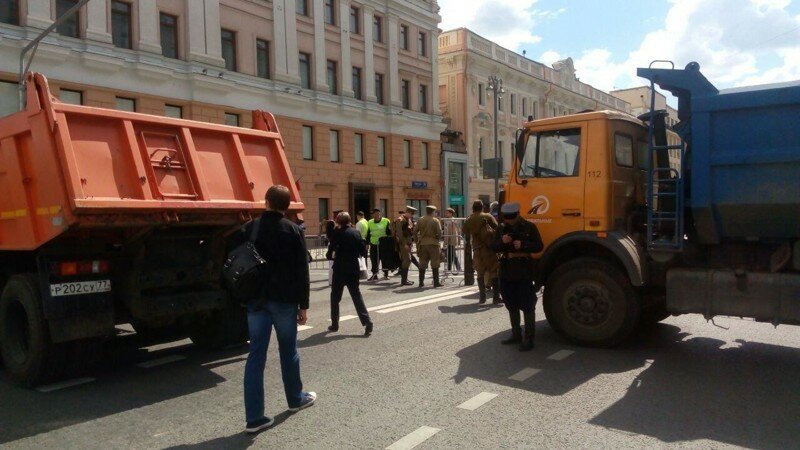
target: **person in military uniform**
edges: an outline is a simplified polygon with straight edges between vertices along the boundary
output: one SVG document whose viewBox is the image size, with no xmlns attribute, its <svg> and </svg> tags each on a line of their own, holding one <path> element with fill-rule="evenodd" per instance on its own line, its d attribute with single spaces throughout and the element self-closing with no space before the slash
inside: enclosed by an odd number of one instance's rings
<svg viewBox="0 0 800 450">
<path fill-rule="evenodd" d="M 408 274 L 411 261 L 411 253 L 413 230 L 414 226 L 412 218 L 417 211 L 417 209 L 407 205 L 405 211 L 392 224 L 392 234 L 395 240 L 401 262 L 399 271 L 401 276 L 401 285 L 413 285 L 413 282 L 408 280 Z"/>
<path fill-rule="evenodd" d="M 475 200 L 472 205 L 473 212 L 463 225 L 463 232 L 465 236 L 469 236 L 471 241 L 474 268 L 477 272 L 477 279 L 479 291 L 479 303 L 484 304 L 486 300 L 486 287 L 493 287 L 493 304 L 502 304 L 499 292 L 497 277 L 498 261 L 496 253 L 492 250 L 491 245 L 494 233 L 498 226 L 497 222 L 491 214 L 484 212 L 484 203 L 480 200 Z"/>
<path fill-rule="evenodd" d="M 519 351 L 528 351 L 534 347 L 536 295 L 533 284 L 535 265 L 534 254 L 542 251 L 543 243 L 537 228 L 534 224 L 520 217 L 520 206 L 518 202 L 504 204 L 500 210 L 503 223 L 498 227 L 492 242 L 492 248 L 500 257 L 500 283 L 506 307 L 509 313 L 512 330 L 511 338 L 502 341 L 503 345 L 519 343 Z M 524 336 L 522 332 L 520 310 L 524 316 L 525 326 Z"/>
<path fill-rule="evenodd" d="M 434 281 L 433 283 L 434 287 L 440 287 L 439 270 L 441 255 L 441 250 L 440 243 L 442 235 L 442 229 L 440 221 L 434 217 L 434 213 L 438 209 L 434 206 L 426 206 L 426 215 L 418 221 L 413 231 L 414 241 L 417 245 L 417 249 L 419 257 L 419 286 L 424 288 L 425 273 L 430 262 L 433 274 Z"/>
</svg>

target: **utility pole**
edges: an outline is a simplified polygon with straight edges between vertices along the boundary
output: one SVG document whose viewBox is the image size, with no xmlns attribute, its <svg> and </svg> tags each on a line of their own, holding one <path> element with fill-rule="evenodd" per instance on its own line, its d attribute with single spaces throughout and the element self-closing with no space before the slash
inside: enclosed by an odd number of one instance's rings
<svg viewBox="0 0 800 450">
<path fill-rule="evenodd" d="M 502 166 L 500 162 L 500 151 L 498 141 L 498 119 L 499 101 L 505 91 L 502 86 L 503 82 L 502 79 L 495 75 L 493 75 L 488 77 L 488 89 L 494 93 L 493 114 L 494 145 L 496 166 L 495 177 L 495 200 L 499 202 L 499 180 L 502 170 Z"/>
</svg>

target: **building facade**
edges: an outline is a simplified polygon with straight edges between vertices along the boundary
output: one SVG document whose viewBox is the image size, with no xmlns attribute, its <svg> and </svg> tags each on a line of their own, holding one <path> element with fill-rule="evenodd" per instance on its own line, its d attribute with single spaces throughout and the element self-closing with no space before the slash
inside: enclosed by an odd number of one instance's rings
<svg viewBox="0 0 800 450">
<path fill-rule="evenodd" d="M 493 97 L 488 89 L 488 76 L 497 76 L 502 79 L 505 92 L 501 97 L 498 113 L 498 156 L 503 158 L 503 182 L 511 165 L 516 131 L 529 116 L 535 119 L 569 114 L 589 109 L 594 110 L 611 109 L 626 112 L 631 108 L 628 103 L 579 81 L 576 77 L 571 58 L 560 61 L 549 67 L 524 57 L 481 37 L 468 29 L 462 28 L 442 33 L 439 38 L 439 106 L 447 126 L 448 145 L 462 148 L 466 152 L 468 188 L 467 199 L 480 198 L 486 203 L 495 200 L 494 179 L 484 178 L 484 160 L 496 157 L 493 142 Z M 451 138 L 458 133 L 459 138 Z"/>
<path fill-rule="evenodd" d="M 305 215 L 309 227 L 338 209 L 353 211 L 382 207 L 391 216 L 407 203 L 418 205 L 441 202 L 440 132 L 444 129 L 440 115 L 437 84 L 438 6 L 433 0 L 92 0 L 41 43 L 31 68 L 48 76 L 54 95 L 67 102 L 249 127 L 252 109 L 275 113 L 285 142 L 289 160 L 307 208 Z M 20 49 L 76 2 L 72 0 L 2 0 L 0 8 L 0 115 L 16 109 L 16 81 Z"/>
</svg>

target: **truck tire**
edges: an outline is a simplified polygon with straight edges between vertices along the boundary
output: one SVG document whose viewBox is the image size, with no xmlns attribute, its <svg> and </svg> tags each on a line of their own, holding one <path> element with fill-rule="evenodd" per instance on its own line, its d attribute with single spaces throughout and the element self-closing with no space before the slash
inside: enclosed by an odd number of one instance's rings
<svg viewBox="0 0 800 450">
<path fill-rule="evenodd" d="M 47 325 L 43 314 L 38 283 L 35 275 L 29 274 L 13 275 L 8 281 L 0 296 L 0 353 L 4 362 L 6 372 L 11 379 L 23 385 L 31 387 L 56 379 L 60 375 L 65 356 L 60 347 L 53 345 L 50 341 Z"/>
<path fill-rule="evenodd" d="M 625 340 L 637 326 L 640 315 L 640 303 L 638 295 L 625 275 L 611 263 L 597 258 L 580 258 L 557 267 L 548 278 L 544 292 L 544 307 L 547 319 L 553 329 L 569 340 L 580 345 L 599 347 L 612 347 Z"/>
<path fill-rule="evenodd" d="M 195 322 L 189 326 L 189 336 L 193 343 L 201 347 L 208 349 L 218 349 L 227 346 L 241 344 L 247 341 L 248 337 L 247 318 L 246 312 L 244 308 L 234 304 L 213 313 Z"/>
</svg>

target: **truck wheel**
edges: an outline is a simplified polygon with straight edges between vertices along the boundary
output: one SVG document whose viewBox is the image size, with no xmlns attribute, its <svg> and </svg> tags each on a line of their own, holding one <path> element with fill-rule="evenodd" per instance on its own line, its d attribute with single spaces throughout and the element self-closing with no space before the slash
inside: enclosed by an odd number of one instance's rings
<svg viewBox="0 0 800 450">
<path fill-rule="evenodd" d="M 13 275 L 7 283 L 0 297 L 0 351 L 8 375 L 16 382 L 31 387 L 56 378 L 63 366 L 63 353 L 50 342 L 47 326 L 43 316 L 37 279 L 33 274 Z"/>
<path fill-rule="evenodd" d="M 227 346 L 245 343 L 248 337 L 247 319 L 246 310 L 238 305 L 233 305 L 217 311 L 201 319 L 189 326 L 189 336 L 193 343 L 201 347 L 209 349 L 218 349 Z"/>
<path fill-rule="evenodd" d="M 559 333 L 571 341 L 583 345 L 601 347 L 610 347 L 618 344 L 628 337 L 637 325 L 640 315 L 640 303 L 637 294 L 624 274 L 611 263 L 596 258 L 581 258 L 558 267 L 548 278 L 544 294 L 544 306 L 548 322 Z"/>
</svg>

